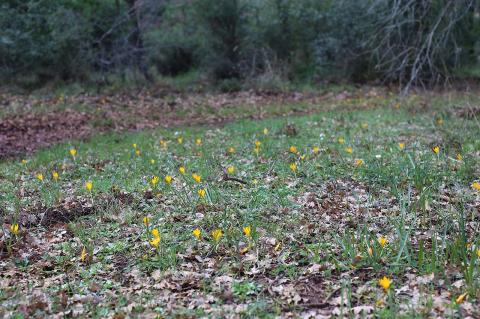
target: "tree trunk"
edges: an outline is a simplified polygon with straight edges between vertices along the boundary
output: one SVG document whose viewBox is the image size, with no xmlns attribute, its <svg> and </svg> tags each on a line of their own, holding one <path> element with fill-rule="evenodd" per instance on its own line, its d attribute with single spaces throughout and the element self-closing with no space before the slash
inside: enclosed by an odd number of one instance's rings
<svg viewBox="0 0 480 319">
<path fill-rule="evenodd" d="M 146 63 L 145 58 L 145 51 L 141 32 L 140 19 L 140 11 L 141 1 L 135 0 L 125 0 L 128 6 L 128 10 L 130 18 L 133 21 L 134 29 L 129 39 L 129 41 L 133 48 L 133 55 L 134 63 L 139 69 L 144 76 L 149 82 L 153 80 L 148 72 Z"/>
</svg>

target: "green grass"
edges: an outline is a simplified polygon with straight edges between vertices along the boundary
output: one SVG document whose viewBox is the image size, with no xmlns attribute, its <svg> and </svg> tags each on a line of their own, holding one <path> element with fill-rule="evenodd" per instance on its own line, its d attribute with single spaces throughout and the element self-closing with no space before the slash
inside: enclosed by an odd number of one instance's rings
<svg viewBox="0 0 480 319">
<path fill-rule="evenodd" d="M 478 315 L 479 271 L 478 209 L 480 193 L 470 186 L 480 179 L 480 128 L 477 120 L 458 117 L 451 110 L 441 107 L 414 112 L 402 105 L 399 109 L 386 106 L 368 110 L 323 112 L 301 117 L 274 118 L 260 121 L 240 120 L 221 127 L 186 127 L 97 136 L 86 142 L 74 141 L 37 152 L 22 164 L 18 159 L 0 163 L 0 210 L 5 221 L 3 236 L 5 258 L 1 265 L 5 274 L 18 270 L 24 274 L 14 285 L 4 284 L 0 289 L 1 315 L 21 316 L 21 304 L 33 304 L 30 284 L 41 290 L 50 308 L 29 309 L 30 313 L 77 312 L 81 316 L 102 317 L 117 314 L 151 314 L 168 317 L 225 316 L 236 314 L 242 317 L 271 317 L 289 313 L 300 314 L 309 310 L 351 316 L 362 310 L 380 318 Z M 22 221 L 23 215 L 43 213 L 49 207 L 72 207 L 73 203 L 94 208 L 92 213 L 73 218 L 67 224 L 27 227 L 21 225 L 19 236 L 12 236 L 8 230 L 10 222 Z M 161 240 L 158 249 L 150 246 L 152 228 L 159 229 Z M 393 281 L 387 294 L 377 283 L 385 275 Z M 233 177 L 245 183 L 224 179 L 228 165 L 236 168 Z M 210 234 L 215 229 L 223 230 L 221 238 L 216 242 Z M 464 292 L 468 294 L 464 303 L 456 304 L 455 299 Z M 247 238 L 241 229 L 250 225 L 253 233 Z M 192 172 L 202 176 L 200 184 L 192 180 Z M 79 152 L 74 160 L 68 153 L 72 147 Z M 191 232 L 197 227 L 202 231 L 199 240 Z M 84 188 L 87 181 L 94 183 L 91 193 Z M 52 171 L 60 172 L 59 181 L 52 180 Z M 152 176 L 159 176 L 159 184 L 151 185 Z M 170 185 L 163 180 L 166 175 L 174 177 Z M 151 219 L 147 228 L 142 221 L 146 215 Z M 384 247 L 377 241 L 381 237 L 387 238 Z M 35 177 L 38 173 L 45 175 L 42 183 Z M 198 195 L 198 189 L 206 190 L 205 198 Z M 254 150 L 257 139 L 261 144 L 257 154 Z M 298 149 L 297 155 L 289 151 L 290 145 Z M 177 170 L 181 165 L 187 169 L 184 175 Z M 436 145 L 440 148 L 438 155 L 431 150 Z M 81 260 L 83 248 L 89 256 Z M 289 166 L 296 162 L 296 172 Z M 194 143 L 200 137 L 201 145 Z M 235 153 L 227 152 L 233 146 Z"/>
</svg>

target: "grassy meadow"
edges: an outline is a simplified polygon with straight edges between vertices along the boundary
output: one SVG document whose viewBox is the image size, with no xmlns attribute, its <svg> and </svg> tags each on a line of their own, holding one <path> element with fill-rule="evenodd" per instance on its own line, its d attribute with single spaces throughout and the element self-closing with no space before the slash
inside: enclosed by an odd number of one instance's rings
<svg viewBox="0 0 480 319">
<path fill-rule="evenodd" d="M 274 117 L 260 120 L 241 119 L 219 125 L 179 127 L 97 135 L 85 141 L 72 140 L 29 155 L 0 161 L 0 209 L 2 226 L 0 235 L 0 316 L 6 318 L 54 317 L 131 318 L 298 318 L 356 317 L 361 318 L 474 318 L 480 316 L 480 159 L 480 124 L 476 115 L 439 103 L 422 109 L 418 97 L 411 96 L 399 103 L 388 99 L 373 108 L 318 110 L 307 115 Z"/>
</svg>

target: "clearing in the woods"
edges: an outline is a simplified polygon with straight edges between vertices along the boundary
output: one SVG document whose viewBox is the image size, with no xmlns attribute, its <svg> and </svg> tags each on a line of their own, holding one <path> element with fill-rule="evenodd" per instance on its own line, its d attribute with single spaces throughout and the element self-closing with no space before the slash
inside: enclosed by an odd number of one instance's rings
<svg viewBox="0 0 480 319">
<path fill-rule="evenodd" d="M 113 317 L 176 318 L 297 317 L 310 318 L 337 317 L 480 317 L 480 159 L 480 115 L 477 97 L 454 94 L 417 94 L 400 99 L 381 90 L 368 89 L 351 92 L 270 95 L 249 92 L 232 95 L 166 95 L 144 92 L 133 95 L 61 97 L 47 100 L 11 97 L 1 119 L 0 208 L 2 226 L 0 234 L 0 317 Z M 36 115 L 22 115 L 22 110 Z"/>
</svg>

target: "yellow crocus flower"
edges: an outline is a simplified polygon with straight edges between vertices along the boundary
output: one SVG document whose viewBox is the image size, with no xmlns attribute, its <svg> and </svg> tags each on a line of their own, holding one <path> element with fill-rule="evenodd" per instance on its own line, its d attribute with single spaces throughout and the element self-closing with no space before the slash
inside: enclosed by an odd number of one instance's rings
<svg viewBox="0 0 480 319">
<path fill-rule="evenodd" d="M 222 230 L 220 229 L 216 229 L 214 230 L 213 230 L 211 235 L 215 242 L 218 242 L 222 236 L 223 234 Z"/>
<path fill-rule="evenodd" d="M 296 172 L 297 168 L 297 167 L 296 163 L 291 163 L 289 166 L 292 171 L 295 172 Z"/>
<path fill-rule="evenodd" d="M 463 303 L 464 300 L 468 293 L 466 293 L 468 292 L 464 293 L 460 295 L 457 297 L 455 302 L 457 303 L 455 304 L 459 304 Z"/>
<path fill-rule="evenodd" d="M 192 233 L 197 239 L 200 239 L 201 234 L 201 230 L 198 228 L 197 228 L 193 230 Z"/>
<path fill-rule="evenodd" d="M 16 222 L 14 225 L 13 223 L 10 227 L 10 232 L 16 236 L 17 234 L 18 236 L 19 230 L 19 226 Z"/>
<path fill-rule="evenodd" d="M 84 246 L 81 252 L 80 259 L 83 263 L 84 262 L 87 260 L 88 255 L 87 251 L 85 247 Z"/>
<path fill-rule="evenodd" d="M 378 282 L 381 287 L 387 292 L 391 285 L 391 280 L 385 276 L 378 281 L 380 282 Z"/>
<path fill-rule="evenodd" d="M 150 222 L 150 218 L 147 216 L 146 215 L 143 219 L 143 224 L 148 227 L 148 226 Z"/>
<path fill-rule="evenodd" d="M 161 240 L 160 235 L 159 237 L 155 237 L 149 241 L 150 245 L 155 248 L 158 248 Z"/>
<path fill-rule="evenodd" d="M 378 241 L 382 248 L 386 245 L 387 241 L 388 240 L 384 237 L 382 236 L 378 238 Z"/>
<path fill-rule="evenodd" d="M 195 173 L 194 174 L 193 172 L 192 177 L 197 183 L 200 183 L 202 178 L 201 176 Z"/>
</svg>

